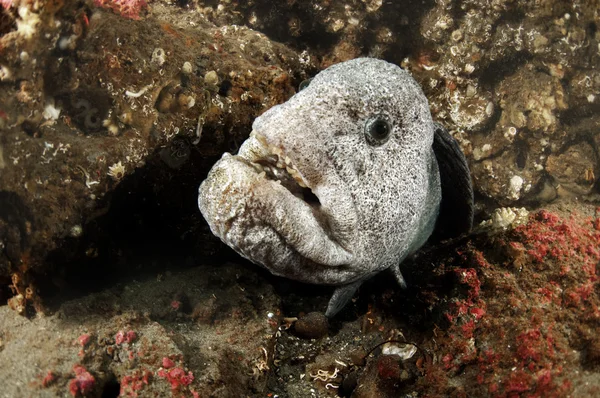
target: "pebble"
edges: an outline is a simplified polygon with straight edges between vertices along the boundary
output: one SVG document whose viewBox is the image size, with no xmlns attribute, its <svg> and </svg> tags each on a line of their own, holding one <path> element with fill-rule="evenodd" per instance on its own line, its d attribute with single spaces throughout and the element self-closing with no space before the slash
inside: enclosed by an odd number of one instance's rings
<svg viewBox="0 0 600 398">
<path fill-rule="evenodd" d="M 218 76 L 216 72 L 217 71 L 212 70 L 212 71 L 207 72 L 204 77 L 204 82 L 209 86 L 215 86 L 218 84 L 219 80 Z"/>
<path fill-rule="evenodd" d="M 295 329 L 296 333 L 299 337 L 311 339 L 315 339 L 320 338 L 328 334 L 328 321 L 326 317 L 323 313 L 317 312 L 311 312 L 301 317 L 295 324 Z"/>
</svg>

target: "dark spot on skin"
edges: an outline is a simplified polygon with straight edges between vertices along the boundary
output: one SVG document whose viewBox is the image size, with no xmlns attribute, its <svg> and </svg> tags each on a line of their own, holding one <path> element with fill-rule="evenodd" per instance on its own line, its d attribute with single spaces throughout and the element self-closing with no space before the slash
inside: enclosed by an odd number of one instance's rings
<svg viewBox="0 0 600 398">
<path fill-rule="evenodd" d="M 233 86 L 233 84 L 228 80 L 223 80 L 219 87 L 219 89 L 218 94 L 222 96 L 229 96 L 230 93 Z"/>
<path fill-rule="evenodd" d="M 350 104 L 346 104 L 345 109 L 344 109 L 349 119 L 353 122 L 358 122 L 360 118 L 358 110 Z"/>
</svg>

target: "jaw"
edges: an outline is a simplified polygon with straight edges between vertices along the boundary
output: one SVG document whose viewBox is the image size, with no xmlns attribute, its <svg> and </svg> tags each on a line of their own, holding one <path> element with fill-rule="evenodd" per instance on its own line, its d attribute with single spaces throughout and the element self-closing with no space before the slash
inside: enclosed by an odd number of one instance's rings
<svg viewBox="0 0 600 398">
<path fill-rule="evenodd" d="M 302 166 L 296 166 L 280 146 L 269 145 L 264 137 L 253 133 L 240 149 L 240 153 L 234 157 L 226 153 L 215 165 L 199 189 L 199 207 L 214 234 L 245 257 L 268 268 L 271 272 L 289 277 L 292 272 L 297 279 L 315 283 L 338 284 L 357 276 L 350 268 L 356 258 L 348 248 L 351 242 L 343 239 L 347 234 L 343 228 L 353 218 L 344 215 L 341 222 L 335 217 L 337 201 L 341 200 L 338 190 L 333 196 L 325 186 L 318 185 L 303 176 Z M 343 229 L 336 231 L 338 224 Z"/>
</svg>

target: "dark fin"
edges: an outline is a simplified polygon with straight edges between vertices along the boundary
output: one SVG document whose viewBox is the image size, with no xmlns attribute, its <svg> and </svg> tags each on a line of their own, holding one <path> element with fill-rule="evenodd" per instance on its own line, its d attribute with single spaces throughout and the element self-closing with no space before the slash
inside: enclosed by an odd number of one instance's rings
<svg viewBox="0 0 600 398">
<path fill-rule="evenodd" d="M 471 176 L 466 159 L 459 146 L 458 142 L 440 124 L 435 123 L 435 129 L 433 148 L 439 166 L 442 194 L 442 199 L 434 236 L 438 239 L 446 239 L 456 237 L 471 230 L 473 222 L 474 206 L 473 190 Z"/>
<path fill-rule="evenodd" d="M 329 302 L 325 315 L 329 318 L 331 318 L 337 314 L 350 300 L 363 281 L 362 280 L 355 282 L 345 285 L 336 288 Z"/>
<path fill-rule="evenodd" d="M 407 288 L 407 284 L 401 272 L 399 264 L 396 264 L 392 266 L 391 265 L 390 269 L 393 273 L 395 278 L 402 289 L 406 289 Z"/>
</svg>

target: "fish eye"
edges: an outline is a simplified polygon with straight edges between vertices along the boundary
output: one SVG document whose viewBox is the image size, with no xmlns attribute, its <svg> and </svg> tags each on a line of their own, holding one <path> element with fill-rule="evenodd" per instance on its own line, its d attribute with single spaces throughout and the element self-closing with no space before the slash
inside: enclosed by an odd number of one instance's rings
<svg viewBox="0 0 600 398">
<path fill-rule="evenodd" d="M 392 127 L 386 116 L 382 115 L 377 115 L 367 120 L 365 127 L 365 136 L 368 144 L 372 146 L 379 146 L 384 144 L 389 138 L 392 131 Z"/>
<path fill-rule="evenodd" d="M 300 84 L 298 90 L 298 91 L 302 91 L 304 89 L 309 86 L 309 85 L 313 79 L 314 78 L 308 78 L 310 79 L 303 80 Z"/>
</svg>

